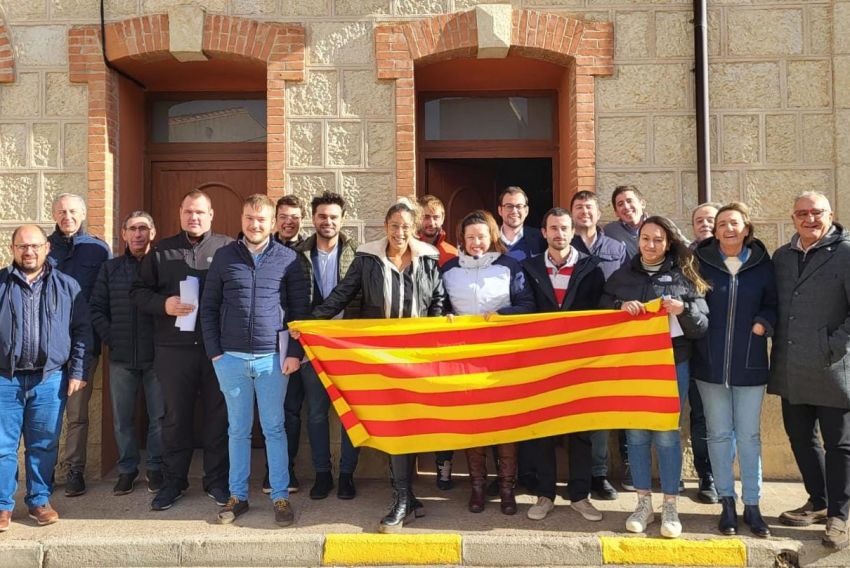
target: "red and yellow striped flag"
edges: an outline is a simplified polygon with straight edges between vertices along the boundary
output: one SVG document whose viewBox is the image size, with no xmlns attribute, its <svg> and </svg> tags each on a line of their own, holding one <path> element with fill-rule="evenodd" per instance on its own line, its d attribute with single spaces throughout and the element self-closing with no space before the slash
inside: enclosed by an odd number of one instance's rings
<svg viewBox="0 0 850 568">
<path fill-rule="evenodd" d="M 633 428 L 672 430 L 678 427 L 679 401 L 668 319 L 657 301 L 650 303 L 646 314 L 636 318 L 622 311 L 601 310 L 493 317 L 488 323 L 480 316 L 457 317 L 452 324 L 445 318 L 309 321 L 294 322 L 290 327 L 303 333 L 300 339 L 354 445 L 372 447 L 393 454 L 423 452 L 483 446 L 587 430 Z"/>
</svg>

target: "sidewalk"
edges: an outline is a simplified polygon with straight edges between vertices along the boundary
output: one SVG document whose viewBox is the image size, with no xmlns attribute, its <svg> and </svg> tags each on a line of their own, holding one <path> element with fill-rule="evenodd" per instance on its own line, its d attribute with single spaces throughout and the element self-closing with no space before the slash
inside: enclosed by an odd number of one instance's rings
<svg viewBox="0 0 850 568">
<path fill-rule="evenodd" d="M 467 512 L 468 481 L 457 477 L 455 489 L 445 492 L 436 490 L 433 477 L 421 476 L 416 484 L 417 496 L 425 503 L 427 515 L 415 521 L 399 536 L 377 535 L 377 524 L 392 498 L 387 480 L 359 480 L 357 499 L 343 502 L 333 494 L 321 502 L 308 499 L 311 480 L 303 480 L 302 490 L 291 497 L 297 524 L 283 530 L 274 524 L 270 500 L 260 492 L 258 479 L 252 487 L 251 510 L 230 526 L 216 524 L 217 506 L 200 490 L 200 480 L 194 478 L 190 490 L 170 511 L 149 511 L 150 496 L 142 482 L 131 495 L 116 497 L 111 494 L 112 480 L 94 483 L 85 496 L 68 499 L 59 487 L 52 502 L 63 519 L 55 525 L 39 528 L 28 518 L 20 498 L 10 530 L 0 536 L 0 567 L 165 566 L 291 566 L 409 564 L 484 566 L 711 565 L 750 566 L 797 566 L 841 566 L 850 566 L 850 549 L 831 554 L 818 542 L 824 525 L 807 528 L 789 528 L 775 523 L 778 512 L 801 505 L 806 500 L 800 483 L 765 483 L 762 509 L 775 536 L 765 540 L 747 537 L 747 527 L 741 523 L 742 537 L 719 537 L 715 527 L 719 507 L 695 502 L 696 482 L 687 482 L 688 492 L 678 501 L 685 533 L 682 539 L 668 540 L 659 537 L 657 520 L 645 536 L 625 534 L 624 524 L 635 503 L 634 493 L 622 493 L 616 502 L 594 502 L 606 515 L 601 523 L 587 523 L 559 497 L 554 511 L 543 521 L 530 521 L 524 516 L 534 497 L 520 493 L 520 513 L 511 517 L 500 514 L 497 500 L 492 501 L 482 515 Z"/>
</svg>

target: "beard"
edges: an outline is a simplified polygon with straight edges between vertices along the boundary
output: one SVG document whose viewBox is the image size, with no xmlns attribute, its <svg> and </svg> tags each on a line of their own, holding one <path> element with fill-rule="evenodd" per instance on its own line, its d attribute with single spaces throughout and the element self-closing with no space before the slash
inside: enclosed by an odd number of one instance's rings
<svg viewBox="0 0 850 568">
<path fill-rule="evenodd" d="M 260 237 L 253 237 L 245 233 L 244 237 L 247 242 L 253 245 L 259 245 L 266 241 L 270 235 L 266 234 Z"/>
</svg>

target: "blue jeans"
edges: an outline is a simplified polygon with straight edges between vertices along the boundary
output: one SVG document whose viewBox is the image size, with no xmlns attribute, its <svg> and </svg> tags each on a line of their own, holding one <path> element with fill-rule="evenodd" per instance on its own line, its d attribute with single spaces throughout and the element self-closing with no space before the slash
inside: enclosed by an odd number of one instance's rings
<svg viewBox="0 0 850 568">
<path fill-rule="evenodd" d="M 592 445 L 592 449 L 591 453 L 592 459 L 592 477 L 607 477 L 608 471 L 608 464 L 609 454 L 608 450 L 609 430 L 599 430 L 590 432 L 590 437 Z"/>
<path fill-rule="evenodd" d="M 736 497 L 734 483 L 733 464 L 737 449 L 743 492 L 743 502 L 747 505 L 759 505 L 762 476 L 760 424 L 762 403 L 765 391 L 765 386 L 733 386 L 729 389 L 723 385 L 697 381 L 697 385 L 701 394 L 707 422 L 708 436 L 708 448 L 717 491 L 720 497 Z"/>
<path fill-rule="evenodd" d="M 631 429 L 627 432 L 629 462 L 635 489 L 641 491 L 651 491 L 652 471 L 651 444 L 654 440 L 658 457 L 662 493 L 666 495 L 678 495 L 679 482 L 681 478 L 682 456 L 680 433 L 678 429 L 667 431 L 657 431 L 638 429 Z M 677 380 L 681 415 L 687 396 L 690 378 L 689 371 L 689 365 L 686 361 L 676 364 Z"/>
<path fill-rule="evenodd" d="M 42 506 L 48 503 L 53 490 L 53 475 L 58 456 L 58 449 L 64 409 L 67 398 L 67 383 L 60 369 L 47 375 L 40 373 L 19 373 L 9 378 L 0 376 L 0 510 L 14 510 L 14 497 L 17 487 L 18 460 L 17 453 L 20 440 L 23 434 L 25 450 L 26 484 L 27 488 L 25 502 L 29 508 Z"/>
<path fill-rule="evenodd" d="M 289 378 L 281 373 L 279 354 L 244 358 L 227 353 L 213 363 L 220 387 L 226 402 L 228 419 L 228 446 L 230 459 L 229 474 L 229 486 L 231 495 L 241 500 L 248 500 L 251 456 L 251 437 L 255 396 L 266 447 L 272 500 L 288 499 L 289 471 L 287 441 L 285 435 L 283 405 Z"/>
<path fill-rule="evenodd" d="M 137 393 L 140 385 L 143 387 L 148 417 L 146 470 L 150 471 L 162 469 L 162 420 L 164 413 L 164 401 L 160 384 L 153 369 L 130 369 L 124 362 L 109 362 L 109 385 L 113 415 L 113 426 L 119 456 L 118 471 L 123 474 L 137 472 L 140 458 L 135 425 L 135 412 Z"/>
<path fill-rule="evenodd" d="M 300 371 L 308 407 L 308 432 L 311 448 L 313 465 L 316 472 L 331 472 L 330 454 L 329 411 L 331 404 L 326 390 L 311 364 L 306 363 L 301 366 Z M 340 473 L 353 474 L 357 466 L 359 455 L 359 449 L 353 446 L 345 429 L 341 426 L 341 440 Z"/>
</svg>

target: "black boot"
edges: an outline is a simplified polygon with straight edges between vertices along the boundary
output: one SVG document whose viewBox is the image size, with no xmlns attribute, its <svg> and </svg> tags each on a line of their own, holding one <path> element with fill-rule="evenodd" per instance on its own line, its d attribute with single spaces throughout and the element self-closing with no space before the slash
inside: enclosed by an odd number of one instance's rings
<svg viewBox="0 0 850 568">
<path fill-rule="evenodd" d="M 316 500 L 325 499 L 333 488 L 334 486 L 332 474 L 329 472 L 317 472 L 315 482 L 310 491 L 310 499 Z"/>
<path fill-rule="evenodd" d="M 721 534 L 726 535 L 736 535 L 737 533 L 738 523 L 736 509 L 736 501 L 734 497 L 721 497 L 720 500 L 722 507 L 722 509 L 718 525 L 718 528 Z"/>
<path fill-rule="evenodd" d="M 767 524 L 764 520 L 762 516 L 758 505 L 745 505 L 744 510 L 743 519 L 746 524 L 750 526 L 750 530 L 754 535 L 762 538 L 766 538 L 770 536 L 770 530 Z"/>
<path fill-rule="evenodd" d="M 392 533 L 399 532 L 403 527 L 405 520 L 409 522 L 409 518 L 414 512 L 413 503 L 410 497 L 409 490 L 405 488 L 395 489 L 393 503 L 390 511 L 380 522 L 378 530 L 382 533 Z"/>
<path fill-rule="evenodd" d="M 424 517 L 426 513 L 425 511 L 424 504 L 419 500 L 415 496 L 410 489 L 409 493 L 411 504 L 415 518 L 419 518 Z"/>
</svg>

